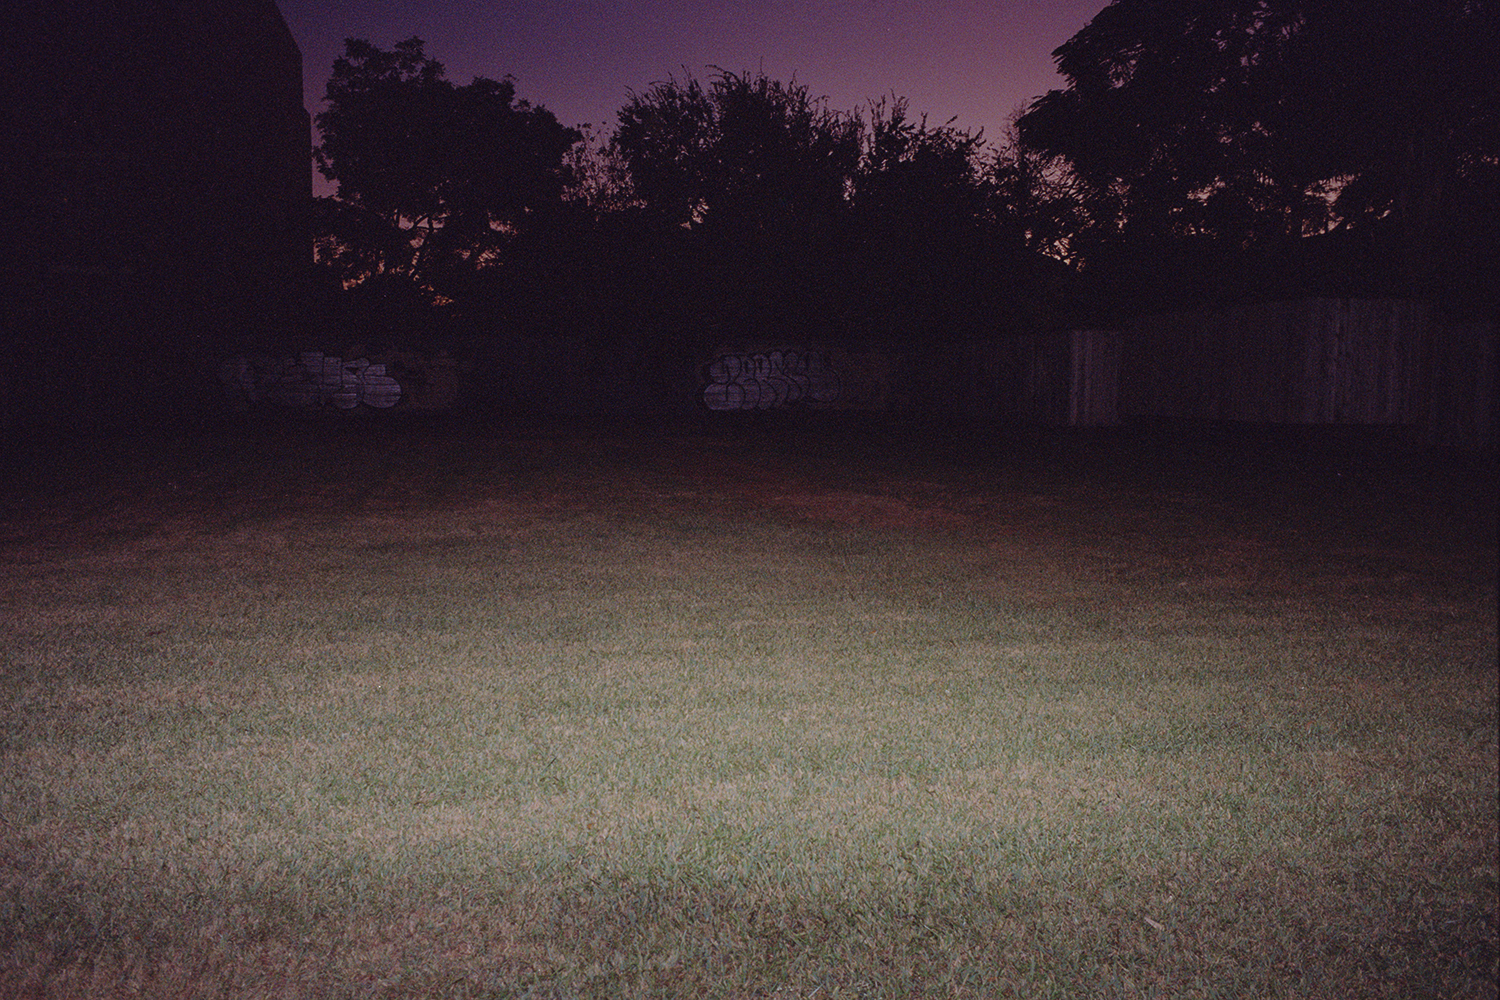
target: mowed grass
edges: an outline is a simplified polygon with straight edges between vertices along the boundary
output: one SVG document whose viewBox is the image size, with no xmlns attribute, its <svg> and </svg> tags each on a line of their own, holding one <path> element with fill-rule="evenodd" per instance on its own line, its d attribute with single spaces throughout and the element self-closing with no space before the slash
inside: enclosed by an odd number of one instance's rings
<svg viewBox="0 0 1500 1000">
<path fill-rule="evenodd" d="M 802 432 L 459 436 L 415 429 L 370 433 L 291 427 L 278 434 L 41 456 L 8 482 L 0 543 L 0 995 L 110 997 L 1495 997 L 1497 970 L 1496 588 L 1492 466 L 1278 447 L 1202 450 L 1034 435 L 1025 449 Z"/>
</svg>

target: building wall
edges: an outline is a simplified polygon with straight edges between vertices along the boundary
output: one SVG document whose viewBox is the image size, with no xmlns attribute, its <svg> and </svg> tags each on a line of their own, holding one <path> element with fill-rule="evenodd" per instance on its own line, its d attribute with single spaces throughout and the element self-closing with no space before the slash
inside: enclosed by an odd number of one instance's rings
<svg viewBox="0 0 1500 1000">
<path fill-rule="evenodd" d="M 106 409 L 123 405 L 115 396 L 147 405 L 170 405 L 184 378 L 173 366 L 200 362 L 297 320 L 302 312 L 312 245 L 307 225 L 311 199 L 310 123 L 302 102 L 301 54 L 273 0 L 52 0 L 6 6 L 0 21 L 5 50 L 0 79 L 8 98 L 0 114 L 7 141 L 0 153 L 5 231 L 17 237 L 0 268 L 7 295 L 0 317 L 0 346 L 39 372 L 75 371 L 62 382 L 87 383 L 103 368 L 133 384 L 110 397 Z M 12 369 L 0 420 L 105 417 L 79 412 L 90 393 L 57 400 L 54 387 L 28 395 L 30 381 Z"/>
</svg>

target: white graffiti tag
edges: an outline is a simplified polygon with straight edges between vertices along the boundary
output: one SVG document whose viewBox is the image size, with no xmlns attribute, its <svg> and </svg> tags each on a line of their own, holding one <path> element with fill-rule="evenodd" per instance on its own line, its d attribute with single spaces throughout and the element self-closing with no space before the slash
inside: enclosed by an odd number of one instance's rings
<svg viewBox="0 0 1500 1000">
<path fill-rule="evenodd" d="M 837 401 L 841 391 L 840 380 L 829 364 L 826 355 L 819 351 L 774 350 L 762 353 L 722 354 L 707 367 L 708 384 L 702 397 L 708 409 L 718 411 L 767 409 L 784 407 L 800 403 L 825 404 Z"/>
<path fill-rule="evenodd" d="M 330 404 L 340 409 L 353 409 L 362 403 L 377 408 L 391 407 L 401 399 L 402 389 L 397 380 L 386 373 L 386 366 L 361 359 L 346 361 L 317 352 L 305 352 L 299 360 L 237 357 L 225 361 L 220 367 L 219 375 L 233 404 L 240 406 L 263 402 L 303 409 Z"/>
</svg>

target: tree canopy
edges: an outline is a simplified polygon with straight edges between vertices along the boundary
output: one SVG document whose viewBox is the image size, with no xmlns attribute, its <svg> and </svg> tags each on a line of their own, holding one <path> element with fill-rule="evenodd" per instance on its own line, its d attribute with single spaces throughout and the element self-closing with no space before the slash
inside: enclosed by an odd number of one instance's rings
<svg viewBox="0 0 1500 1000">
<path fill-rule="evenodd" d="M 1500 104 L 1494 53 L 1500 50 L 1495 7 L 1484 0 L 1447 0 L 1368 5 L 1332 0 L 1115 0 L 1053 54 L 1068 85 L 1035 101 L 1017 123 L 1022 147 L 1066 166 L 1080 195 L 1086 219 L 1082 240 L 1096 267 L 1129 268 L 1121 255 L 1168 261 L 1196 242 L 1210 258 L 1236 253 L 1273 261 L 1308 237 L 1335 236 L 1347 245 L 1378 246 L 1398 267 L 1377 282 L 1384 293 L 1433 294 L 1471 266 L 1473 260 L 1445 254 L 1445 247 L 1474 246 L 1485 203 L 1494 204 Z M 1359 268 L 1347 259 L 1340 266 L 1348 274 Z"/>
<path fill-rule="evenodd" d="M 982 135 L 912 117 L 900 97 L 848 112 L 834 111 L 802 85 L 721 71 L 709 82 L 669 79 L 632 98 L 620 113 L 612 148 L 627 167 L 643 216 L 672 231 L 675 244 L 691 245 L 692 291 L 742 327 L 799 327 L 826 334 L 918 342 L 1002 329 L 1021 311 L 1027 250 L 1002 224 Z"/>
<path fill-rule="evenodd" d="M 516 100 L 513 82 L 483 80 L 456 88 L 415 37 L 388 51 L 351 39 L 330 80 L 316 161 L 338 195 L 320 201 L 318 255 L 326 273 L 377 318 L 440 306 L 492 329 L 597 337 L 651 338 L 656 349 L 697 339 L 798 336 L 923 343 L 1036 325 L 1047 311 L 1034 283 L 1041 257 L 1028 227 L 1015 224 L 1008 200 L 1035 178 L 1013 170 L 1006 181 L 979 134 L 913 117 L 900 97 L 851 111 L 835 110 L 800 84 L 719 70 L 709 81 L 668 79 L 630 97 L 610 138 L 602 142 L 558 125 L 550 113 Z"/>
<path fill-rule="evenodd" d="M 683 81 L 670 79 L 634 96 L 620 112 L 614 143 L 629 169 L 637 195 L 668 222 L 681 225 L 703 224 L 759 231 L 807 227 L 837 211 L 844 200 L 846 184 L 860 162 L 860 123 L 856 116 L 831 110 L 804 86 L 721 71 L 706 86 L 690 76 Z"/>
<path fill-rule="evenodd" d="M 326 109 L 315 117 L 323 139 L 315 151 L 319 171 L 337 186 L 337 197 L 320 211 L 321 259 L 340 270 L 345 282 L 359 282 L 376 275 L 402 275 L 440 296 L 498 257 L 505 240 L 560 204 L 568 177 L 564 159 L 583 135 L 559 124 L 551 111 L 516 98 L 514 80 L 477 78 L 463 87 L 447 81 L 442 64 L 425 56 L 423 41 L 410 37 L 387 52 L 363 40 L 346 40 L 345 55 L 336 60 L 326 93 Z"/>
<path fill-rule="evenodd" d="M 683 338 L 812 337 L 926 343 L 1273 294 L 1413 294 L 1482 297 L 1500 245 L 1495 77 L 1486 68 L 1495 11 L 1483 0 L 1397 3 L 1413 27 L 1398 45 L 1371 11 L 1336 0 L 1115 0 L 1054 54 L 1068 85 L 1033 102 L 995 150 L 977 133 L 914 116 L 899 96 L 843 112 L 798 83 L 720 70 L 707 80 L 669 78 L 628 99 L 609 138 L 590 140 L 517 95 L 513 78 L 453 85 L 415 37 L 388 50 L 350 39 L 329 80 L 316 163 L 338 192 L 318 203 L 319 258 L 327 275 L 379 315 L 454 304 L 483 328 L 595 338 L 642 337 L 683 346 Z"/>
</svg>

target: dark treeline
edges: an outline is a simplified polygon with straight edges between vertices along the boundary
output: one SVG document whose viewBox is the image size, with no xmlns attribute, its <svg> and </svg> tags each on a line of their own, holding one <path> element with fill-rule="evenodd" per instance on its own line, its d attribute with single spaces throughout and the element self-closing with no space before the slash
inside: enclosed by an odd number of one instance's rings
<svg viewBox="0 0 1500 1000">
<path fill-rule="evenodd" d="M 1103 309 L 1125 312 L 1299 295 L 1390 296 L 1427 299 L 1456 312 L 1495 316 L 1500 257 L 1500 13 L 1490 0 L 1400 0 L 1379 4 L 1324 0 L 1115 0 L 1053 55 L 1069 86 L 1036 100 L 1019 122 L 1019 144 L 1066 181 L 1077 222 L 1068 232 L 1069 248 Z"/>
<path fill-rule="evenodd" d="M 1033 327 L 1052 320 L 1065 264 L 1034 252 L 998 181 L 1011 166 L 969 132 L 912 118 L 905 102 L 895 97 L 863 112 L 834 110 L 801 85 L 719 70 L 707 81 L 670 79 L 632 97 L 607 140 L 562 127 L 547 110 L 516 99 L 511 80 L 453 85 L 414 38 L 388 52 L 351 40 L 329 83 L 317 164 L 338 192 L 318 203 L 320 285 L 367 321 L 405 322 L 415 315 L 456 328 L 500 336 L 556 335 L 579 341 L 645 338 L 655 350 L 677 350 L 713 338 L 843 338 L 916 343 Z"/>
<path fill-rule="evenodd" d="M 1500 104 L 1493 53 L 1500 50 L 1493 5 L 1472 0 L 1380 6 L 1306 0 L 1116 0 L 1054 54 L 1068 86 L 1035 100 L 996 144 L 955 124 L 931 125 L 897 97 L 854 111 L 831 108 L 804 85 L 726 71 L 663 81 L 630 98 L 608 137 L 565 128 L 543 107 L 518 99 L 512 79 L 453 84 L 415 38 L 387 50 L 350 40 L 329 82 L 316 161 L 338 192 L 316 206 L 318 283 L 325 318 L 375 335 L 438 329 L 495 339 L 546 336 L 680 356 L 721 340 L 832 339 L 918 345 L 1068 325 L 1115 322 L 1141 312 L 1306 295 L 1422 297 L 1457 312 L 1493 318 L 1500 261 Z"/>
</svg>

